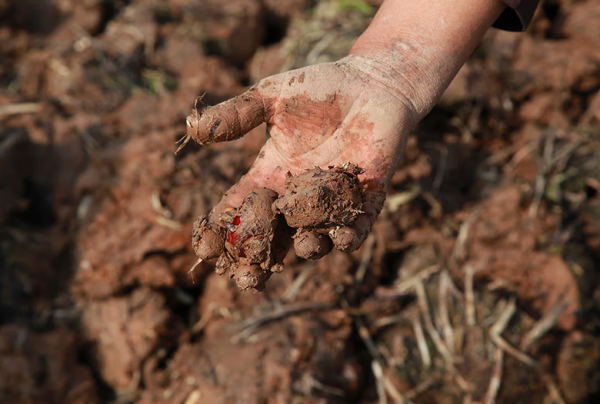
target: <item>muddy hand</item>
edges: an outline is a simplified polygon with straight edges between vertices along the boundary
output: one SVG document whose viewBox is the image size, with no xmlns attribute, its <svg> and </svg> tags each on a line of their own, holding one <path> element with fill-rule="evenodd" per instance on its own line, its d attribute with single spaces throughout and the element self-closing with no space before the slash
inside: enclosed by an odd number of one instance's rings
<svg viewBox="0 0 600 404">
<path fill-rule="evenodd" d="M 365 169 L 360 176 L 361 183 L 366 184 L 364 214 L 360 215 L 352 226 L 342 228 L 331 234 L 333 244 L 342 250 L 353 251 L 362 244 L 383 204 L 389 180 L 397 165 L 403 146 L 405 135 L 417 118 L 410 102 L 368 76 L 368 65 L 357 57 L 348 57 L 335 63 L 319 65 L 289 72 L 264 79 L 242 95 L 199 113 L 194 112 L 187 118 L 188 134 L 197 142 L 204 144 L 232 140 L 240 137 L 263 122 L 267 123 L 268 138 L 252 168 L 225 196 L 211 214 L 211 221 L 217 221 L 227 208 L 238 206 L 251 189 L 266 187 L 283 194 L 286 173 L 298 174 L 317 166 L 325 168 L 351 162 Z"/>
<path fill-rule="evenodd" d="M 398 163 L 409 131 L 433 106 L 493 22 L 506 7 L 496 0 L 462 0 L 458 2 L 443 0 L 386 0 L 368 28 L 355 43 L 349 56 L 334 63 L 317 65 L 266 78 L 242 95 L 199 113 L 195 112 L 187 118 L 188 136 L 202 144 L 235 140 L 262 123 L 267 122 L 268 138 L 252 168 L 225 196 L 211 214 L 210 220 L 217 221 L 227 207 L 238 206 L 251 189 L 266 187 L 282 193 L 287 172 L 297 174 L 317 166 L 324 168 L 350 162 L 364 169 L 358 179 L 367 186 L 361 214 L 352 225 L 343 227 L 330 234 L 334 245 L 343 250 L 352 251 L 361 245 L 383 205 L 389 181 Z M 307 244 L 323 247 L 323 238 L 307 236 Z"/>
</svg>

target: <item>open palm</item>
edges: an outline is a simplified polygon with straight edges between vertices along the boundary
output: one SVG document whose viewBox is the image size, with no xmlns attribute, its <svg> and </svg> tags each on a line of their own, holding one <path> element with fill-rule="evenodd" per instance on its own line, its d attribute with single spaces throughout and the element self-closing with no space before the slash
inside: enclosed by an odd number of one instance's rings
<svg viewBox="0 0 600 404">
<path fill-rule="evenodd" d="M 406 99 L 354 65 L 349 57 L 337 62 L 312 66 L 266 78 L 241 95 L 204 111 L 201 115 L 195 112 L 187 118 L 188 135 L 201 144 L 226 141 L 238 138 L 262 123 L 267 122 L 267 139 L 251 169 L 224 196 L 219 205 L 210 214 L 211 221 L 216 221 L 226 208 L 240 205 L 247 193 L 255 188 L 266 187 L 282 193 L 287 172 L 297 174 L 317 166 L 324 168 L 350 162 L 365 170 L 358 178 L 367 186 L 365 197 L 364 212 L 353 225 L 336 232 L 334 243 L 340 249 L 350 251 L 357 249 L 364 240 L 383 205 L 389 181 L 397 165 L 407 133 L 415 122 L 415 113 Z"/>
</svg>

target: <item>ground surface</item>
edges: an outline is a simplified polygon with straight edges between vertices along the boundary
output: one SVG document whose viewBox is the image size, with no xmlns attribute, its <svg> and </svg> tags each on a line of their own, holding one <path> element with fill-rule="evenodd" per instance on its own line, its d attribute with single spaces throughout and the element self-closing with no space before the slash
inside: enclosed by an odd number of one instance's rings
<svg viewBox="0 0 600 404">
<path fill-rule="evenodd" d="M 386 207 L 362 249 L 352 254 L 335 252 L 315 263 L 288 256 L 283 272 L 272 277 L 264 294 L 241 293 L 233 281 L 214 274 L 214 263 L 201 263 L 191 276 L 186 273 L 195 261 L 190 239 L 194 218 L 205 214 L 249 167 L 264 138 L 264 127 L 235 143 L 202 147 L 189 145 L 175 157 L 176 142 L 185 132 L 185 120 L 198 94 L 208 106 L 233 96 L 258 79 L 287 69 L 340 58 L 367 24 L 375 8 L 359 1 L 202 0 L 137 1 L 117 0 L 0 0 L 0 401 L 15 403 L 466 403 L 595 403 L 600 397 L 600 4 L 596 1 L 546 0 L 526 35 L 491 31 L 437 106 L 410 138 L 405 160 L 394 177 Z"/>
</svg>

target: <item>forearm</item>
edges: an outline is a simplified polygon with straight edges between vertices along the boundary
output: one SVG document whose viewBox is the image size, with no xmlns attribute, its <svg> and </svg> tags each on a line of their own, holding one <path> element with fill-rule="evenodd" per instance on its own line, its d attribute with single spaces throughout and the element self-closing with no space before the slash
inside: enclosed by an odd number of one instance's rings
<svg viewBox="0 0 600 404">
<path fill-rule="evenodd" d="M 384 84 L 393 90 L 395 83 L 401 83 L 402 93 L 398 95 L 406 98 L 415 110 L 419 119 L 430 110 L 477 45 L 487 30 L 506 7 L 498 0 L 385 0 L 370 26 L 356 42 L 350 51 L 350 55 L 358 57 L 366 70 L 376 70 L 375 75 Z"/>
</svg>

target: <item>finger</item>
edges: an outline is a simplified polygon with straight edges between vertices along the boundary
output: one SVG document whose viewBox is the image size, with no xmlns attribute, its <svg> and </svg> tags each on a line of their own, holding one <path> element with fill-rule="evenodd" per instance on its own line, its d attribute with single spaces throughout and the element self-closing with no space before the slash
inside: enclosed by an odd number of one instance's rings
<svg viewBox="0 0 600 404">
<path fill-rule="evenodd" d="M 319 259 L 328 254 L 332 248 L 332 241 L 325 235 L 319 234 L 315 232 L 302 229 L 299 229 L 293 238 L 294 240 L 294 248 L 297 256 L 301 258 L 314 260 Z"/>
<path fill-rule="evenodd" d="M 244 93 L 227 101 L 200 111 L 196 107 L 186 120 L 187 136 L 201 144 L 223 142 L 237 139 L 263 123 L 269 121 L 271 107 L 275 99 L 279 81 L 272 77 L 260 82 Z"/>
<path fill-rule="evenodd" d="M 192 237 L 192 245 L 195 253 L 201 260 L 207 260 L 219 257 L 223 253 L 226 235 L 225 233 L 225 229 L 214 223 L 209 222 L 207 216 L 200 216 L 195 222 L 193 226 Z"/>
<path fill-rule="evenodd" d="M 365 196 L 366 200 L 363 206 L 363 213 L 357 217 L 356 221 L 350 226 L 345 226 L 333 229 L 328 234 L 334 247 L 339 250 L 345 252 L 351 252 L 357 250 L 362 244 L 368 235 L 372 227 L 384 204 L 387 188 L 387 184 L 381 184 L 375 189 L 367 190 Z"/>
<path fill-rule="evenodd" d="M 249 265 L 242 265 L 234 269 L 233 277 L 234 277 L 239 288 L 243 291 L 254 288 L 255 292 L 263 291 L 266 283 L 272 274 L 272 272 L 261 269 L 259 265 L 255 264 Z"/>
</svg>

